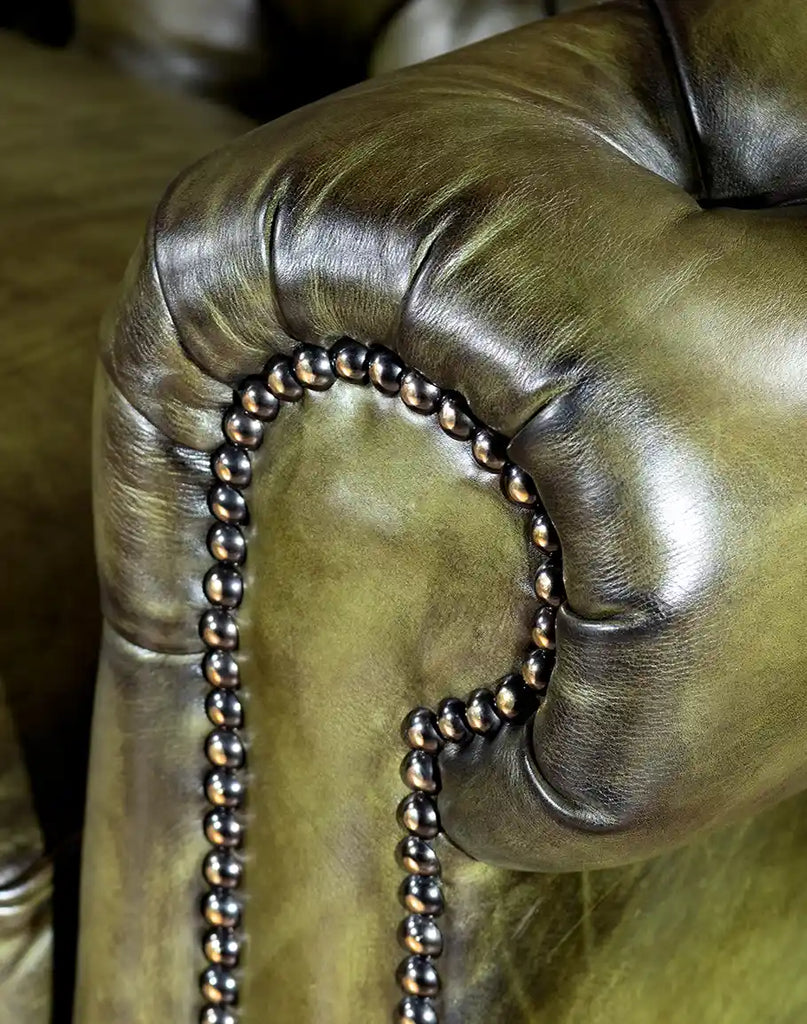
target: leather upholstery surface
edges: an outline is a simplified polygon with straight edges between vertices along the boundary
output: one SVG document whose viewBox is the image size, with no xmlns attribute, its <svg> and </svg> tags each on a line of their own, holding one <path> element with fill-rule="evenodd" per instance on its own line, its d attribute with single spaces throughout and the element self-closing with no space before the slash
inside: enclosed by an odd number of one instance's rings
<svg viewBox="0 0 807 1024">
<path fill-rule="evenodd" d="M 76 927 L 74 908 L 93 684 L 101 626 L 92 538 L 90 459 L 92 385 L 100 315 L 109 303 L 151 206 L 179 167 L 248 127 L 243 119 L 200 101 L 167 96 L 74 54 L 41 48 L 0 32 L 0 324 L 0 460 L 6 471 L 0 489 L 0 527 L 2 531 L 0 637 L 9 720 L 19 737 L 22 761 L 13 756 L 9 740 L 0 742 L 0 777 L 14 780 L 0 810 L 0 850 L 8 840 L 28 851 L 41 849 L 40 819 L 47 851 L 55 858 L 56 888 L 55 927 L 57 987 L 56 1021 L 68 1020 Z M 34 1021 L 47 1012 L 51 981 L 39 958 L 47 957 L 41 872 L 29 872 L 28 853 L 24 863 L 9 872 L 0 856 L 0 876 L 13 888 L 0 893 L 0 975 L 7 979 L 0 1000 L 0 1020 Z M 23 812 L 29 793 L 28 775 L 37 813 Z M 22 993 L 22 977 L 33 985 Z"/>
<path fill-rule="evenodd" d="M 807 11 L 798 3 L 722 0 L 662 5 L 624 0 L 553 22 L 540 23 L 331 97 L 249 135 L 193 167 L 166 194 L 106 327 L 96 424 L 97 545 L 108 632 L 100 681 L 85 885 L 79 1024 L 187 1016 L 196 1004 L 194 867 L 201 859 L 201 709 L 192 715 L 204 555 L 206 467 L 233 384 L 276 352 L 344 336 L 387 344 L 438 384 L 462 391 L 482 420 L 511 437 L 511 456 L 532 473 L 562 538 L 567 599 L 559 617 L 558 658 L 545 706 L 532 723 L 444 757 L 443 818 L 453 849 L 460 956 L 448 966 L 449 1024 L 479 1020 L 657 1021 L 798 1020 L 806 1004 L 791 944 L 799 901 L 800 814 L 805 774 L 804 486 L 806 377 L 804 210 L 741 209 L 739 201 L 807 193 L 803 135 L 785 130 L 806 96 L 793 64 L 807 43 Z M 370 464 L 386 433 L 358 398 L 325 412 L 330 396 L 288 416 L 269 448 L 256 504 L 250 599 L 243 612 L 254 756 L 248 869 L 255 898 L 245 976 L 245 1020 L 257 1020 L 276 999 L 281 1019 L 346 1021 L 383 1012 L 382 984 L 396 957 L 378 929 L 394 912 L 380 840 L 393 821 L 382 817 L 400 697 L 471 687 L 492 668 L 491 621 L 505 661 L 527 597 L 518 575 L 520 528 L 500 527 L 483 489 L 466 500 L 471 522 L 487 524 L 502 552 L 492 559 L 473 528 L 460 526 L 416 427 L 393 428 L 401 475 Z M 410 512 L 426 539 L 382 580 L 376 568 L 356 576 L 360 532 L 378 559 L 409 535 L 392 513 L 412 490 L 413 463 L 437 496 L 421 488 Z M 766 130 L 752 136 L 762 155 L 742 178 L 744 134 L 736 135 L 732 109 L 764 102 Z M 705 68 L 731 62 L 732 74 L 719 93 L 698 84 Z M 755 915 L 760 866 L 779 914 Z M 463 593 L 448 553 L 459 549 L 474 568 Z M 426 617 L 435 593 L 444 593 L 457 618 Z M 755 35 L 738 48 L 733 30 L 753 7 Z M 358 893 L 366 932 L 340 946 L 341 929 L 357 928 Z M 333 887 L 336 854 L 352 885 Z M 411 639 L 412 623 L 427 622 L 424 646 Z M 154 938 L 153 920 L 171 921 L 170 935 Z M 472 633 L 482 653 L 464 670 Z M 760 820 L 707 834 L 768 808 Z M 354 426 L 361 457 L 343 451 Z M 365 844 L 345 848 L 359 821 Z M 612 868 L 666 852 L 645 867 Z M 113 722 L 126 739 L 121 750 L 110 739 Z M 396 673 L 382 669 L 391 648 Z"/>
</svg>

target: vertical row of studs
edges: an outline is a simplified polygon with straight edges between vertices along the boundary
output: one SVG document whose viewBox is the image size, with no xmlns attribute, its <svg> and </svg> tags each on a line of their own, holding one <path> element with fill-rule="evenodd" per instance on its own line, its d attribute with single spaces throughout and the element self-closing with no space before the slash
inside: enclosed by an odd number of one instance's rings
<svg viewBox="0 0 807 1024">
<path fill-rule="evenodd" d="M 207 500 L 214 519 L 206 543 L 215 562 L 204 577 L 204 592 L 211 606 L 202 615 L 198 629 L 206 648 L 201 669 L 210 688 L 204 705 L 212 727 L 204 747 L 210 766 L 203 786 L 210 806 L 202 828 L 211 848 L 204 859 L 203 872 L 208 888 L 201 901 L 205 928 L 203 949 L 207 964 L 199 982 L 204 1001 L 200 1024 L 237 1024 L 238 968 L 241 946 L 244 822 L 239 815 L 246 796 L 243 707 L 239 698 L 238 629 L 235 614 L 245 592 L 241 570 L 248 554 L 244 528 L 250 519 L 244 492 L 252 481 L 252 453 L 261 445 L 266 425 L 277 417 L 282 404 L 300 401 L 306 390 L 325 391 L 338 379 L 363 386 L 369 382 L 382 394 L 399 397 L 408 408 L 426 417 L 435 414 L 442 430 L 453 439 L 467 443 L 478 466 L 499 476 L 502 492 L 509 501 L 522 508 L 537 508 L 537 492 L 528 474 L 505 459 L 506 440 L 474 420 L 462 397 L 437 387 L 416 371 L 406 369 L 393 353 L 345 339 L 329 352 L 317 346 L 303 346 L 290 358 L 274 357 L 261 375 L 245 379 L 223 419 L 224 443 L 212 456 L 213 482 Z M 406 834 L 396 853 L 406 874 L 398 895 L 407 913 L 398 934 L 407 955 L 396 975 L 405 994 L 396 1011 L 395 1021 L 434 1024 L 438 1019 L 433 1000 L 441 988 L 435 961 L 443 950 L 443 937 L 436 920 L 444 910 L 439 861 L 431 843 L 441 830 L 436 800 L 440 787 L 437 756 L 445 743 L 466 744 L 474 734 L 493 736 L 503 720 L 522 719 L 534 711 L 548 680 L 554 646 L 554 610 L 562 596 L 559 570 L 551 560 L 559 545 L 544 513 L 535 511 L 530 536 L 544 556 L 534 585 L 541 603 L 531 632 L 535 645 L 523 661 L 521 677 L 508 674 L 493 690 L 477 689 L 464 702 L 452 697 L 443 701 L 435 714 L 426 708 L 413 709 L 403 725 L 404 740 L 410 748 L 402 765 L 402 778 L 411 791 L 399 806 L 398 819 Z"/>
<path fill-rule="evenodd" d="M 396 979 L 404 994 L 393 1015 L 394 1024 L 440 1024 L 436 1001 L 442 984 L 436 963 L 443 951 L 443 936 L 438 919 L 445 909 L 439 860 L 432 843 L 441 830 L 437 800 L 441 785 L 438 755 L 446 744 L 465 745 L 475 736 L 493 737 L 504 722 L 524 722 L 536 711 L 548 683 L 554 648 L 554 619 L 562 594 L 560 570 L 553 560 L 559 544 L 546 514 L 536 509 L 530 524 L 530 537 L 540 554 L 535 590 L 541 603 L 535 616 L 532 631 L 533 646 L 527 653 L 519 674 L 510 674 L 500 679 L 493 689 L 474 689 L 464 701 L 451 696 L 440 702 L 436 712 L 423 706 L 412 709 L 402 723 L 402 738 L 408 750 L 401 765 L 401 777 L 410 792 L 398 806 L 398 822 L 405 834 L 396 848 L 396 860 L 406 874 L 399 890 L 399 899 L 407 914 L 399 926 L 398 939 L 407 955 L 398 967 Z M 535 506 L 538 500 L 531 480 L 521 469 L 503 462 L 494 468 L 501 473 L 502 490 L 508 499 L 519 506 Z M 484 431 L 486 454 L 491 450 L 489 431 Z"/>
</svg>

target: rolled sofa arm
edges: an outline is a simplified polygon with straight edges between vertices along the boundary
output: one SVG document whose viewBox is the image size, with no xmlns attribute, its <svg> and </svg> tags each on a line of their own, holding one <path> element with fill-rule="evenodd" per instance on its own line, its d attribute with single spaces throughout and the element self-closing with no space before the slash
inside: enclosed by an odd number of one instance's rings
<svg viewBox="0 0 807 1024">
<path fill-rule="evenodd" d="M 520 1000 L 548 1002 L 540 977 L 560 921 L 543 915 L 539 940 L 526 924 L 548 893 L 538 875 L 633 863 L 763 809 L 804 788 L 807 705 L 802 549 L 805 373 L 802 218 L 761 207 L 805 194 L 804 164 L 789 112 L 807 93 L 798 56 L 807 37 L 807 14 L 794 1 L 786 33 L 754 2 L 648 4 L 627 0 L 514 32 L 336 95 L 252 133 L 191 168 L 167 191 L 105 328 L 96 417 L 97 546 L 107 631 L 101 658 L 85 848 L 79 1024 L 193 1019 L 215 1024 L 271 1009 L 276 1021 L 378 1019 L 392 1004 L 396 872 L 397 724 L 407 713 L 405 780 L 415 792 L 400 805 L 404 906 L 401 1022 L 509 1020 Z M 764 75 L 767 121 L 759 159 L 747 160 L 743 87 Z M 709 59 L 741 53 L 748 73 L 728 76 L 719 109 L 697 74 Z"/>
</svg>

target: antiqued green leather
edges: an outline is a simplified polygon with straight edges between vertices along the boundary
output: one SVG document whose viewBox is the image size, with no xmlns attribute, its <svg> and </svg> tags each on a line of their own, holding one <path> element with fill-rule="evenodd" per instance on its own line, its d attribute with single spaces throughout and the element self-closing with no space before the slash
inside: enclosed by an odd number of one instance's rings
<svg viewBox="0 0 807 1024">
<path fill-rule="evenodd" d="M 440 386 L 461 391 L 482 420 L 511 438 L 510 456 L 533 475 L 562 540 L 567 598 L 559 617 L 557 666 L 537 719 L 441 757 L 448 947 L 442 972 L 446 1024 L 557 1020 L 566 1024 L 800 1021 L 807 1005 L 799 954 L 807 708 L 803 595 L 807 378 L 804 209 L 762 206 L 807 195 L 803 123 L 807 10 L 795 2 L 719 0 L 662 4 L 623 0 L 516 31 L 334 96 L 254 132 L 194 166 L 165 194 L 105 329 L 96 411 L 96 538 L 107 628 L 98 693 L 83 894 L 78 1024 L 191 1019 L 198 1006 L 199 922 L 204 714 L 197 621 L 204 604 L 207 463 L 235 384 L 274 353 L 345 337 L 387 345 Z M 342 1024 L 385 1017 L 394 1002 L 397 760 L 396 722 L 410 704 L 488 684 L 517 663 L 532 608 L 524 522 L 433 425 L 366 391 L 343 384 L 282 413 L 254 464 L 246 602 L 239 614 L 249 742 L 246 942 L 242 1020 Z M 708 68 L 732 69 L 713 89 Z M 750 133 L 752 107 L 765 126 Z"/>
<path fill-rule="evenodd" d="M 93 548 L 90 467 L 91 403 L 99 317 L 110 301 L 150 208 L 180 166 L 249 127 L 247 121 L 213 106 L 186 98 L 166 96 L 77 54 L 42 48 L 0 31 L 0 324 L 0 460 L 5 468 L 0 515 L 2 535 L 0 640 L 9 729 L 14 724 L 22 752 L 18 760 L 4 731 L 0 743 L 0 779 L 8 783 L 0 821 L 0 1021 L 46 1021 L 52 981 L 49 975 L 49 867 L 37 867 L 43 846 L 54 862 L 55 1021 L 68 1021 L 75 954 L 78 865 L 93 687 L 101 625 Z M 2 859 L 7 843 L 19 848 L 22 861 Z M 27 810 L 31 790 L 36 812 Z"/>
<path fill-rule="evenodd" d="M 49 1024 L 51 1008 L 51 964 L 52 948 L 51 911 L 52 870 L 49 860 L 43 855 L 43 845 L 28 778 L 2 683 L 0 678 L 0 1004 L 6 1019 L 23 1021 L 27 1024 Z"/>
</svg>

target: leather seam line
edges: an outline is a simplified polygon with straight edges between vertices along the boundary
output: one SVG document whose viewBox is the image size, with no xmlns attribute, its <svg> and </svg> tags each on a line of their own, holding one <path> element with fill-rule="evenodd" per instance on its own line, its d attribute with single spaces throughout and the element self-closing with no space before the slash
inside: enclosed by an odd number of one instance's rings
<svg viewBox="0 0 807 1024">
<path fill-rule="evenodd" d="M 668 72 L 672 89 L 683 128 L 688 141 L 690 154 L 697 177 L 698 192 L 696 198 L 705 203 L 709 197 L 706 174 L 707 161 L 698 125 L 693 98 L 682 69 L 682 60 L 679 47 L 671 32 L 667 19 L 657 0 L 645 0 L 651 18 L 656 24 L 659 33 L 661 53 L 664 65 Z"/>
</svg>

